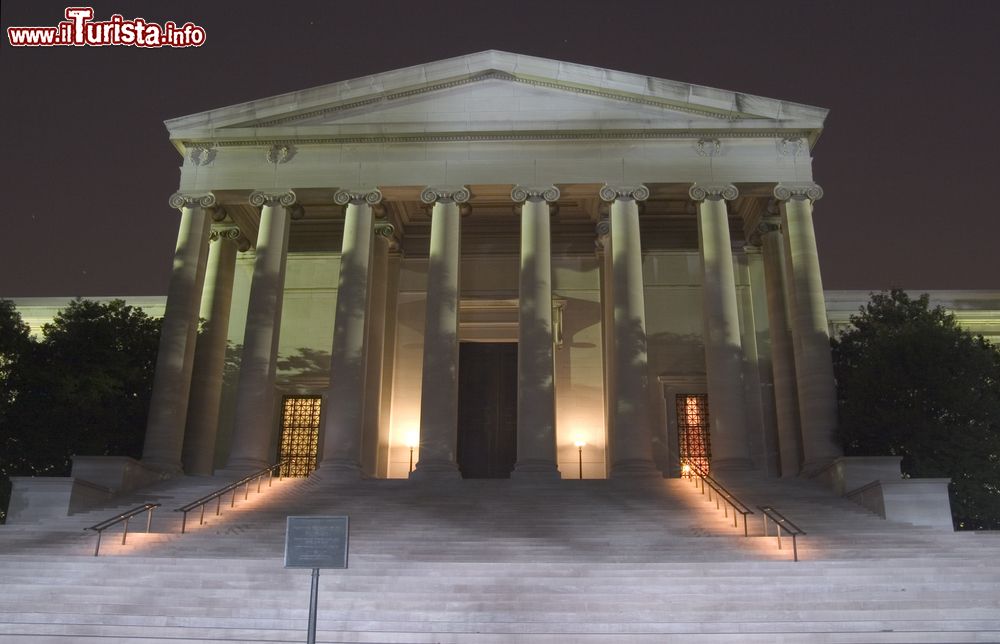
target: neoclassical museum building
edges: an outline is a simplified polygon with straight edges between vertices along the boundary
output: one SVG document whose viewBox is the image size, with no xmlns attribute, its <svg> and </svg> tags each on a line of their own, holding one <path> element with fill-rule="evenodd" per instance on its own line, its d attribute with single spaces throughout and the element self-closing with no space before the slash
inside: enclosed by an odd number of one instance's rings
<svg viewBox="0 0 1000 644">
<path fill-rule="evenodd" d="M 812 174 L 812 155 L 828 110 L 780 100 L 498 51 L 486 51 L 168 120 L 169 138 L 182 157 L 179 188 L 169 201 L 181 213 L 143 458 L 145 466 L 168 472 L 246 471 L 286 459 L 288 472 L 347 478 L 578 478 L 677 476 L 684 458 L 715 469 L 757 469 L 775 476 L 794 476 L 823 467 L 840 454 L 834 438 L 837 416 L 826 308 L 812 221 L 824 193 Z"/>
</svg>

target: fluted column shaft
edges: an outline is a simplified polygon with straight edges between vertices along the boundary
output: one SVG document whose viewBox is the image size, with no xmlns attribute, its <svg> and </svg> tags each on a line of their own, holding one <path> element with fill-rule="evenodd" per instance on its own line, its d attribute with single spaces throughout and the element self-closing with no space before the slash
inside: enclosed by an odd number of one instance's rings
<svg viewBox="0 0 1000 644">
<path fill-rule="evenodd" d="M 600 198 L 611 202 L 610 233 L 612 240 L 612 284 L 614 336 L 615 345 L 612 382 L 613 458 L 610 475 L 614 478 L 660 475 L 652 462 L 652 423 L 649 409 L 647 347 L 641 249 L 637 201 L 648 198 L 649 192 L 645 186 L 614 188 L 606 186 L 601 191 Z"/>
<path fill-rule="evenodd" d="M 702 286 L 704 339 L 710 423 L 712 469 L 749 469 L 753 466 L 749 456 L 746 410 L 742 374 L 742 351 L 733 260 L 726 199 L 734 199 L 739 195 L 734 185 L 694 185 L 689 194 L 698 203 L 698 227 L 702 266 Z"/>
<path fill-rule="evenodd" d="M 771 356 L 781 472 L 781 476 L 795 476 L 799 473 L 802 460 L 802 451 L 793 345 L 786 299 L 785 267 L 783 237 L 779 227 L 772 223 L 763 223 L 761 233 L 761 241 L 771 348 Z"/>
<path fill-rule="evenodd" d="M 198 323 L 199 306 L 207 259 L 210 222 L 205 210 L 216 202 L 213 195 L 186 195 L 178 193 L 171 197 L 170 205 L 181 209 L 181 218 L 175 251 L 173 267 L 162 325 L 142 460 L 151 467 L 173 473 L 181 471 L 181 457 L 190 391 L 193 357 L 192 347 Z"/>
<path fill-rule="evenodd" d="M 365 193 L 340 191 L 335 196 L 335 202 L 347 205 L 344 227 L 331 359 L 330 381 L 327 398 L 328 410 L 324 417 L 323 456 L 320 471 L 325 475 L 330 473 L 355 478 L 361 478 L 361 457 L 366 375 L 365 349 L 369 286 L 369 270 L 373 235 L 372 204 L 381 200 L 381 194 L 376 191 Z"/>
<path fill-rule="evenodd" d="M 519 297 L 517 456 L 513 478 L 558 478 L 555 415 L 555 392 L 552 323 L 552 285 L 549 201 L 557 200 L 560 192 L 554 187 L 543 189 L 527 189 L 517 186 L 511 194 L 515 201 L 523 201 L 521 212 L 521 241 Z"/>
<path fill-rule="evenodd" d="M 429 261 L 428 266 L 421 394 L 419 460 L 410 478 L 416 479 L 439 478 L 456 478 L 460 476 L 456 463 L 458 406 L 458 360 L 459 356 L 458 325 L 460 294 L 460 203 L 469 199 L 469 192 L 462 188 L 455 190 L 426 189 L 420 198 L 426 203 L 433 203 Z"/>
<path fill-rule="evenodd" d="M 196 345 L 192 375 L 187 427 L 184 443 L 183 458 L 185 473 L 197 475 L 211 475 L 214 468 L 215 446 L 218 425 L 233 287 L 239 230 L 234 227 L 212 232 L 200 316 L 205 321 L 203 332 Z"/>
<path fill-rule="evenodd" d="M 781 204 L 782 229 L 785 235 L 785 258 L 789 278 L 788 291 L 791 302 L 793 340 L 796 348 L 795 363 L 804 461 L 802 469 L 805 474 L 815 473 L 842 453 L 836 439 L 838 413 L 827 317 L 812 215 L 812 203 L 823 195 L 818 185 L 779 184 L 775 189 L 775 196 Z"/>
<path fill-rule="evenodd" d="M 256 192 L 251 195 L 251 204 L 262 206 L 253 275 L 248 304 L 246 327 L 237 390 L 234 428 L 227 469 L 234 470 L 258 469 L 268 465 L 273 457 L 272 444 L 275 433 L 275 373 L 282 307 L 288 240 L 291 218 L 287 208 L 295 203 L 295 194 L 289 191 L 282 193 L 268 193 Z"/>
</svg>

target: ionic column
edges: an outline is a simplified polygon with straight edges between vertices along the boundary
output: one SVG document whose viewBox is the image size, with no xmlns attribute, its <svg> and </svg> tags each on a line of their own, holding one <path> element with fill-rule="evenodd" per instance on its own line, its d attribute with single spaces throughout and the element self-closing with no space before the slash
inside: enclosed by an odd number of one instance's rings
<svg viewBox="0 0 1000 644">
<path fill-rule="evenodd" d="M 390 287 L 390 252 L 397 248 L 393 223 L 377 220 L 374 225 L 374 237 L 370 267 L 370 284 L 367 333 L 365 392 L 362 445 L 362 470 L 366 476 L 383 478 L 387 476 L 389 437 L 388 411 L 386 405 L 390 394 L 392 346 L 391 342 L 390 299 L 396 295 Z"/>
<path fill-rule="evenodd" d="M 753 466 L 749 456 L 746 413 L 742 379 L 742 349 L 731 242 L 726 201 L 736 199 L 738 190 L 730 184 L 702 185 L 695 184 L 688 190 L 692 200 L 698 203 L 698 229 L 703 272 L 702 286 L 704 338 L 710 423 L 711 461 L 713 469 L 749 469 Z"/>
<path fill-rule="evenodd" d="M 612 262 L 613 258 L 609 219 L 603 218 L 597 223 L 595 246 L 600 265 L 600 291 L 603 353 L 602 351 L 604 395 L 605 442 L 606 446 L 605 471 L 613 461 L 614 409 L 613 399 L 614 385 L 614 351 L 615 347 L 614 330 L 614 306 L 612 290 Z"/>
<path fill-rule="evenodd" d="M 801 470 L 806 474 L 814 473 L 842 454 L 835 437 L 838 425 L 838 413 L 828 329 L 828 322 L 812 217 L 812 203 L 822 197 L 823 191 L 816 183 L 802 184 L 777 184 L 773 194 L 780 203 L 787 269 L 793 339 L 795 346 L 795 365 L 804 461 Z"/>
<path fill-rule="evenodd" d="M 237 227 L 212 230 L 200 315 L 204 321 L 204 329 L 196 344 L 191 384 L 191 390 L 183 452 L 183 465 L 186 473 L 196 475 L 211 475 L 214 468 L 215 445 L 219 415 L 236 258 L 237 250 L 248 250 L 249 246 Z"/>
<path fill-rule="evenodd" d="M 324 476 L 331 475 L 347 478 L 361 479 L 361 458 L 366 366 L 365 360 L 366 314 L 368 306 L 369 278 L 373 230 L 371 206 L 380 202 L 382 195 L 378 190 L 364 191 L 351 191 L 339 190 L 333 200 L 339 205 L 347 205 L 346 210 L 331 356 L 330 382 L 327 396 L 328 412 L 324 414 L 323 453 L 320 471 Z"/>
<path fill-rule="evenodd" d="M 517 478 L 535 478 L 558 479 L 555 416 L 555 395 L 552 324 L 552 289 L 549 203 L 559 199 L 559 191 L 556 187 L 532 188 L 516 186 L 511 195 L 515 202 L 521 203 L 521 240 L 519 301 L 517 448 L 517 460 L 512 477 Z"/>
<path fill-rule="evenodd" d="M 174 258 L 173 268 L 162 325 L 143 453 L 143 462 L 154 468 L 173 473 L 181 471 L 181 457 L 190 391 L 193 355 L 190 345 L 194 342 L 198 322 L 199 306 L 207 256 L 210 221 L 204 209 L 215 205 L 215 197 L 211 193 L 199 195 L 176 193 L 169 200 L 170 206 L 182 210 Z"/>
<path fill-rule="evenodd" d="M 444 478 L 460 478 L 456 461 L 458 402 L 458 325 L 460 294 L 459 274 L 460 268 L 460 205 L 470 198 L 469 190 L 463 187 L 455 189 L 427 188 L 421 193 L 423 203 L 433 204 L 430 249 L 428 269 L 421 394 L 419 462 L 411 475 L 413 479 Z"/>
<path fill-rule="evenodd" d="M 786 298 L 784 243 L 780 227 L 775 219 L 768 219 L 758 226 L 764 266 L 765 286 L 771 348 L 771 355 L 781 475 L 785 477 L 798 475 L 802 460 L 802 450 L 796 380 L 794 351 Z"/>
<path fill-rule="evenodd" d="M 652 460 L 652 426 L 649 408 L 647 350 L 641 252 L 637 202 L 647 199 L 650 191 L 644 186 L 614 187 L 605 185 L 600 192 L 600 198 L 611 203 L 610 226 L 612 261 L 612 284 L 614 335 L 613 373 L 612 378 L 613 458 L 610 476 L 616 478 L 660 475 Z"/>
<path fill-rule="evenodd" d="M 256 254 L 248 304 L 246 328 L 237 389 L 234 428 L 229 458 L 226 467 L 231 470 L 247 470 L 263 468 L 271 462 L 275 412 L 275 375 L 291 214 L 288 209 L 295 204 L 296 197 L 293 191 L 275 192 L 254 191 L 250 196 L 250 204 L 261 207 L 260 224 L 256 246 Z"/>
</svg>

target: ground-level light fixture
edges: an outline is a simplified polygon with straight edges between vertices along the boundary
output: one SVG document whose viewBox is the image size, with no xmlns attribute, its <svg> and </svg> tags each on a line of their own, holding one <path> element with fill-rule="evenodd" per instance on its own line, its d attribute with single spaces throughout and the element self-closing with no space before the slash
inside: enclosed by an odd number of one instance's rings
<svg viewBox="0 0 1000 644">
<path fill-rule="evenodd" d="M 582 454 L 583 447 L 586 445 L 586 442 L 578 438 L 574 443 L 578 450 L 579 477 L 579 479 L 583 480 Z"/>
<path fill-rule="evenodd" d="M 413 473 L 414 459 L 414 449 L 419 446 L 419 430 L 412 430 L 406 434 L 406 444 L 409 449 L 409 473 Z"/>
</svg>

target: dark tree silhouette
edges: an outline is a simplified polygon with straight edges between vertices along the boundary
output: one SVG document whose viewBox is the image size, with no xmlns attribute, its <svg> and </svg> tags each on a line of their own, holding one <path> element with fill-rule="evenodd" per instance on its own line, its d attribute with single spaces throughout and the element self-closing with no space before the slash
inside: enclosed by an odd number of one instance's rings
<svg viewBox="0 0 1000 644">
<path fill-rule="evenodd" d="M 832 342 L 838 390 L 842 440 L 846 455 L 902 455 L 903 474 L 914 477 L 950 477 L 953 518 L 958 529 L 1000 529 L 1000 351 L 986 340 L 959 327 L 953 316 L 939 307 L 930 308 L 927 294 L 913 300 L 902 290 L 873 294 L 870 302 L 851 318 L 853 327 Z"/>
</svg>

